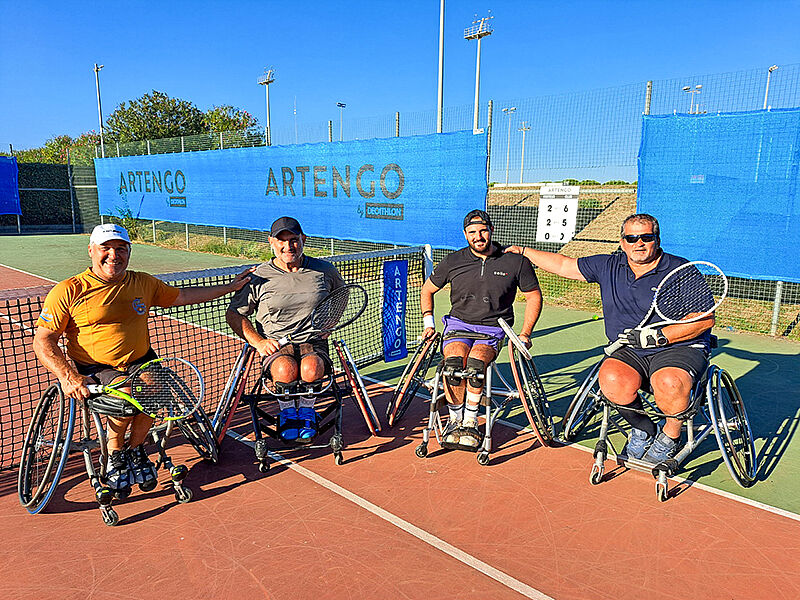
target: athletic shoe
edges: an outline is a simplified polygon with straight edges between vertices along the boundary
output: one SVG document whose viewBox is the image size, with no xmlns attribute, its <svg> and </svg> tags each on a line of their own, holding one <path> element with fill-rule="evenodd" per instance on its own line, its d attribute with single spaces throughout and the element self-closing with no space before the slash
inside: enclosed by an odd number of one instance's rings
<svg viewBox="0 0 800 600">
<path fill-rule="evenodd" d="M 298 412 L 296 408 L 290 407 L 280 411 L 279 416 L 279 423 L 278 432 L 282 439 L 289 441 L 294 441 L 298 438 L 299 432 L 297 428 L 298 424 Z"/>
<path fill-rule="evenodd" d="M 157 481 L 157 474 L 154 465 L 150 460 L 142 444 L 128 451 L 133 482 L 138 483 L 141 490 L 146 491 L 150 491 L 156 487 Z"/>
<path fill-rule="evenodd" d="M 478 428 L 477 419 L 466 417 L 463 421 L 461 427 L 459 445 L 472 448 L 476 448 L 480 443 L 482 436 Z"/>
<path fill-rule="evenodd" d="M 663 431 L 660 431 L 642 459 L 648 463 L 658 464 L 672 458 L 678 453 L 679 447 L 679 443 L 666 435 Z"/>
<path fill-rule="evenodd" d="M 132 477 L 130 471 L 130 467 L 129 458 L 126 450 L 114 450 L 108 458 L 106 472 L 106 483 L 110 489 L 119 490 L 130 489 L 132 482 Z"/>
<path fill-rule="evenodd" d="M 646 432 L 636 428 L 632 428 L 629 434 L 627 444 L 623 452 L 625 454 L 630 458 L 641 460 L 642 458 L 653 443 L 654 438 Z"/>
<path fill-rule="evenodd" d="M 460 435 L 461 421 L 453 419 L 448 421 L 447 425 L 442 433 L 442 440 L 444 444 L 451 445 L 458 445 L 460 441 Z"/>
<path fill-rule="evenodd" d="M 299 431 L 298 439 L 302 441 L 309 441 L 317 435 L 317 414 L 313 407 L 301 407 L 297 410 L 298 418 L 303 424 Z"/>
</svg>

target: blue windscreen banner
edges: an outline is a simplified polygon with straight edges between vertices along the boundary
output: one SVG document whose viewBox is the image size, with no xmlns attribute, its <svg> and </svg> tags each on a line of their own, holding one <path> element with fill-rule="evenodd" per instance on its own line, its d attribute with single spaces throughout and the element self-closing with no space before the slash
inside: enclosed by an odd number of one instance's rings
<svg viewBox="0 0 800 600">
<path fill-rule="evenodd" d="M 638 187 L 637 210 L 659 218 L 663 248 L 667 251 L 694 260 L 707 260 L 716 264 L 728 275 L 748 278 L 800 282 L 800 206 L 798 195 L 800 164 L 800 108 L 731 113 L 645 116 L 638 162 Z"/>
<path fill-rule="evenodd" d="M 128 209 L 134 217 L 183 223 L 252 229 L 266 231 L 276 218 L 286 215 L 297 218 L 307 235 L 405 245 L 431 244 L 436 247 L 455 248 L 463 246 L 462 219 L 470 209 L 486 207 L 486 136 L 468 131 L 432 135 L 283 146 L 261 147 L 95 159 L 100 214 L 115 216 Z"/>
<path fill-rule="evenodd" d="M 383 283 L 384 281 L 382 312 L 382 337 L 385 362 L 400 360 L 407 356 L 406 331 L 405 323 L 407 299 L 408 260 L 394 260 L 383 262 Z"/>
<path fill-rule="evenodd" d="M 0 157 L 0 214 L 7 214 L 22 215 L 18 187 L 18 167 L 16 157 Z"/>
</svg>

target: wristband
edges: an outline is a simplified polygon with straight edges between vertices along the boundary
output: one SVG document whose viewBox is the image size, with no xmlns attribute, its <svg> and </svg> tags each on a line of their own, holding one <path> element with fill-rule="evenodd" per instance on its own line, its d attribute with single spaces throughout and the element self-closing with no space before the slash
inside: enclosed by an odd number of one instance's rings
<svg viewBox="0 0 800 600">
<path fill-rule="evenodd" d="M 423 316 L 423 325 L 424 329 L 431 328 L 431 329 L 435 329 L 435 320 L 433 314 L 427 314 Z"/>
</svg>

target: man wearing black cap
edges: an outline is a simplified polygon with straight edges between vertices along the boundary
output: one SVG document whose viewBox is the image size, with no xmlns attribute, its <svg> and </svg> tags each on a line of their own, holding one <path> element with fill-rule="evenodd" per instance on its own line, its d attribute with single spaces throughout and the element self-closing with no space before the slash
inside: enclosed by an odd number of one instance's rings
<svg viewBox="0 0 800 600">
<path fill-rule="evenodd" d="M 305 337 L 295 330 L 321 300 L 333 290 L 345 284 L 335 267 L 328 262 L 304 255 L 303 250 L 306 238 L 298 221 L 291 217 L 280 217 L 271 226 L 269 242 L 274 255 L 273 259 L 258 266 L 252 275 L 250 283 L 235 294 L 226 313 L 226 320 L 233 330 L 250 344 L 264 358 L 277 352 L 282 354 L 270 363 L 270 374 L 275 384 L 288 385 L 300 379 L 305 382 L 313 382 L 322 378 L 329 363 L 327 339 L 313 338 L 310 333 Z M 317 433 L 314 398 L 299 398 L 297 407 L 293 400 L 280 400 L 279 432 L 283 439 L 289 441 L 309 442 Z M 301 342 L 280 347 L 278 340 L 289 334 Z M 248 318 L 255 313 L 256 327 Z"/>
<path fill-rule="evenodd" d="M 537 279 L 530 262 L 519 260 L 519 256 L 503 252 L 503 248 L 492 241 L 493 226 L 489 216 L 484 210 L 473 210 L 466 215 L 463 224 L 467 247 L 452 253 L 439 263 L 430 277 L 422 286 L 420 303 L 423 316 L 425 338 L 433 334 L 435 330 L 433 294 L 450 283 L 451 314 L 443 316 L 444 334 L 443 348 L 445 366 L 460 370 L 467 367 L 483 373 L 499 352 L 504 336 L 497 320 L 500 316 L 512 325 L 514 320 L 513 303 L 518 289 L 525 295 L 526 305 L 520 336 L 529 347 L 531 333 L 541 311 L 542 298 Z M 482 394 L 483 380 L 477 378 L 466 383 L 458 380 L 444 382 L 450 416 L 443 437 L 444 446 L 474 449 L 480 444 L 480 434 L 476 423 Z M 485 341 L 449 336 L 450 331 L 468 331 L 489 336 Z"/>
</svg>

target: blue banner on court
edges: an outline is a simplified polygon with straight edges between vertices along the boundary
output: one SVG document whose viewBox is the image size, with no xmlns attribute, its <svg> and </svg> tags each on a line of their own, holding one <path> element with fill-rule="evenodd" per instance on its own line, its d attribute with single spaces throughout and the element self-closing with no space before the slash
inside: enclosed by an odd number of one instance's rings
<svg viewBox="0 0 800 600">
<path fill-rule="evenodd" d="M 20 201 L 18 187 L 18 169 L 16 157 L 0 157 L 0 214 L 10 214 L 21 215 Z"/>
<path fill-rule="evenodd" d="M 174 222 L 266 230 L 276 218 L 287 214 L 298 219 L 307 235 L 344 239 L 412 245 L 429 243 L 435 247 L 456 248 L 463 246 L 462 218 L 470 209 L 486 207 L 486 136 L 469 131 L 433 135 L 286 146 L 261 147 L 95 159 L 100 213 L 113 216 L 129 209 L 133 217 Z"/>
<path fill-rule="evenodd" d="M 384 284 L 382 314 L 382 337 L 385 362 L 400 360 L 407 356 L 406 331 L 405 324 L 407 297 L 408 260 L 395 260 L 383 262 L 383 278 Z"/>
<path fill-rule="evenodd" d="M 800 204 L 798 194 L 800 183 L 800 108 L 700 115 L 645 116 L 638 162 L 638 211 L 652 214 L 660 220 L 662 241 L 666 251 L 694 260 L 707 260 L 717 264 L 727 275 L 748 278 L 800 282 Z"/>
</svg>

